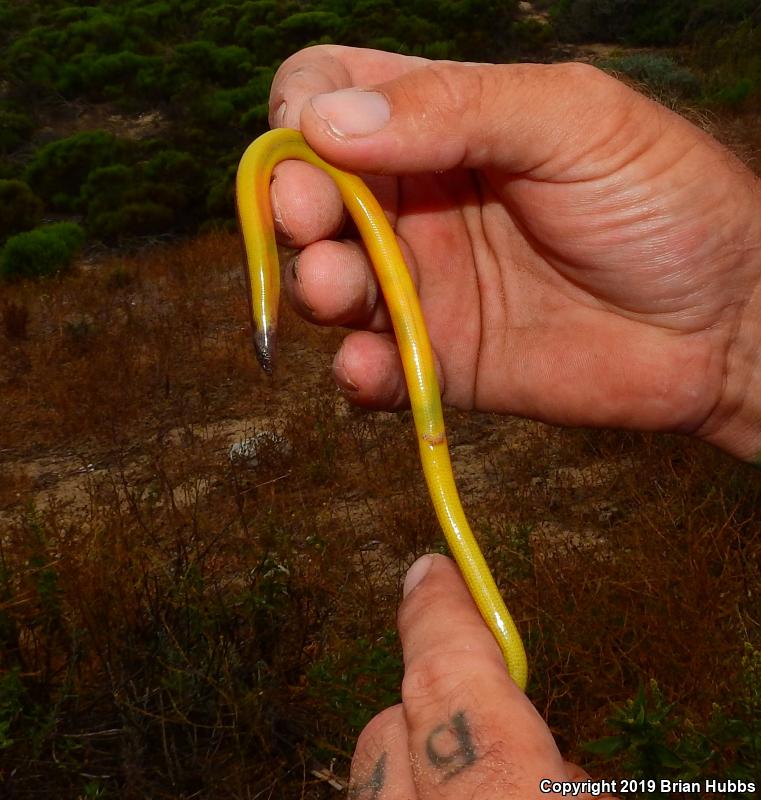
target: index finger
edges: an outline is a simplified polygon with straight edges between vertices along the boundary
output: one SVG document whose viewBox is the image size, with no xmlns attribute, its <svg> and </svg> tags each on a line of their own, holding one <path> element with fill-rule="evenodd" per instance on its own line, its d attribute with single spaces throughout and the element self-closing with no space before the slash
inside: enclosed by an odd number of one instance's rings
<svg viewBox="0 0 761 800">
<path fill-rule="evenodd" d="M 368 86 L 378 82 L 379 77 L 383 80 L 391 80 L 429 62 L 428 59 L 375 50 L 334 45 L 317 45 L 299 51 L 287 59 L 281 66 L 274 77 L 270 95 L 269 118 L 271 127 L 288 127 L 299 129 L 299 119 L 303 106 L 315 95 L 355 86 Z"/>
</svg>

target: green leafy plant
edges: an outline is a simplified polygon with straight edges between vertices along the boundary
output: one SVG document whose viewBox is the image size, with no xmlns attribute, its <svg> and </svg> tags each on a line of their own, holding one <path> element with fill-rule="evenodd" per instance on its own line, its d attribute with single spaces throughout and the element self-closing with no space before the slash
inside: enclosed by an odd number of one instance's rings
<svg viewBox="0 0 761 800">
<path fill-rule="evenodd" d="M 622 773 L 637 779 L 655 779 L 657 789 L 646 796 L 667 798 L 670 793 L 658 791 L 662 777 L 672 781 L 714 778 L 735 781 L 737 791 L 728 790 L 724 796 L 731 798 L 748 798 L 752 795 L 741 787 L 756 780 L 761 764 L 761 652 L 747 643 L 741 661 L 741 683 L 732 707 L 724 707 L 714 704 L 711 714 L 702 730 L 678 712 L 675 705 L 667 703 L 656 682 L 651 680 L 647 692 L 642 685 L 635 697 L 616 710 L 608 720 L 608 725 L 616 733 L 585 744 L 585 749 L 605 762 L 613 760 L 620 766 Z"/>
<path fill-rule="evenodd" d="M 682 763 L 678 755 L 668 744 L 671 732 L 677 724 L 671 717 L 672 706 L 666 704 L 656 682 L 651 680 L 648 693 L 642 685 L 634 698 L 628 701 L 608 719 L 608 725 L 618 732 L 586 744 L 587 751 L 607 758 L 626 753 L 623 768 L 635 778 L 651 778 L 679 768 Z"/>
<path fill-rule="evenodd" d="M 81 208 L 80 190 L 90 173 L 97 169 L 123 162 L 126 154 L 127 145 L 105 131 L 88 131 L 55 141 L 38 150 L 28 165 L 25 173 L 27 182 L 38 195 L 45 198 L 53 209 L 63 211 L 75 211 Z"/>
<path fill-rule="evenodd" d="M 114 240 L 124 236 L 155 234 L 193 221 L 202 207 L 204 175 L 196 160 L 189 154 L 174 150 L 161 150 L 148 160 L 134 167 L 120 164 L 95 169 L 90 173 L 81 190 L 81 202 L 84 206 L 86 227 L 90 235 L 106 240 Z"/>
<path fill-rule="evenodd" d="M 28 230 L 35 227 L 40 221 L 43 209 L 43 202 L 35 195 L 27 184 L 18 180 L 0 180 L 0 243 L 12 234 Z"/>
<path fill-rule="evenodd" d="M 0 279 L 5 280 L 51 275 L 67 268 L 84 242 L 85 236 L 81 227 L 73 223 L 58 223 L 41 227 L 31 231 L 15 235 L 8 240 L 0 253 Z"/>
<path fill-rule="evenodd" d="M 33 122 L 29 115 L 11 107 L 0 107 L 0 153 L 10 153 L 25 143 L 29 138 L 34 128 Z"/>
<path fill-rule="evenodd" d="M 150 87 L 160 85 L 163 75 L 163 60 L 157 56 L 147 56 L 128 51 L 124 51 L 117 53 L 109 53 L 95 57 L 87 51 L 69 62 L 62 69 L 58 82 L 62 92 L 69 97 L 83 96 L 95 101 L 124 99 L 126 97 L 151 97 Z"/>
<path fill-rule="evenodd" d="M 750 97 L 758 93 L 759 89 L 759 82 L 753 78 L 745 76 L 732 79 L 732 81 L 718 87 L 710 96 L 711 102 L 719 106 L 730 108 L 735 108 L 743 106 Z"/>
<path fill-rule="evenodd" d="M 339 652 L 327 654 L 310 668 L 307 676 L 310 696 L 323 708 L 326 716 L 347 725 L 349 738 L 356 736 L 378 710 L 400 702 L 400 691 L 402 675 L 402 664 L 399 652 L 398 634 L 394 631 L 387 631 L 372 642 L 362 638 L 352 642 L 351 646 Z"/>
</svg>

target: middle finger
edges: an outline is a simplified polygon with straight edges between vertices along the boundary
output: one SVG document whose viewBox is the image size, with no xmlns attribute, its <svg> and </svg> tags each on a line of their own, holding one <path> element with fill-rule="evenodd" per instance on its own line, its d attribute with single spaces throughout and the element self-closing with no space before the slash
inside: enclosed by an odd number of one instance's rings
<svg viewBox="0 0 761 800">
<path fill-rule="evenodd" d="M 332 238 L 342 229 L 347 217 L 340 191 L 332 179 L 320 169 L 304 162 L 293 160 L 281 162 L 274 170 L 270 193 L 277 236 L 282 244 L 299 248 L 322 239 Z M 386 176 L 362 175 L 363 179 L 378 201 L 392 227 L 396 224 L 398 200 L 398 179 Z"/>
</svg>

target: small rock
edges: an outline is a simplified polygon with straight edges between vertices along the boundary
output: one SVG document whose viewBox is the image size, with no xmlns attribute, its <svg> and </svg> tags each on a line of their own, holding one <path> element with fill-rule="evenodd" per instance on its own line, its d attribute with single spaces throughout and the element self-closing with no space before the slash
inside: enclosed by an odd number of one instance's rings
<svg viewBox="0 0 761 800">
<path fill-rule="evenodd" d="M 272 455 L 289 456 L 292 451 L 292 446 L 288 438 L 279 432 L 265 430 L 256 433 L 252 436 L 235 442 L 230 448 L 228 453 L 229 459 L 232 463 L 243 464 L 249 467 L 258 467 L 265 455 Z"/>
</svg>

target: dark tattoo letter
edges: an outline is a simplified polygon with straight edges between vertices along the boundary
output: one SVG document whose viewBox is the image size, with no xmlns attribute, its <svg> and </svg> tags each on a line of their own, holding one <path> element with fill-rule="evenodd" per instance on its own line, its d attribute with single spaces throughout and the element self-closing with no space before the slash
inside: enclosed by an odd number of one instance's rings
<svg viewBox="0 0 761 800">
<path fill-rule="evenodd" d="M 375 764 L 372 772 L 367 780 L 363 783 L 352 783 L 349 787 L 347 800 L 378 800 L 385 783 L 387 753 L 383 752 Z"/>
<path fill-rule="evenodd" d="M 443 780 L 447 780 L 475 762 L 476 758 L 475 746 L 463 711 L 454 714 L 449 721 L 438 726 L 429 734 L 426 743 L 426 752 L 431 764 L 444 772 Z M 442 750 L 440 745 L 443 738 L 446 749 Z"/>
</svg>

